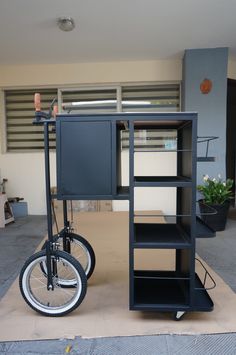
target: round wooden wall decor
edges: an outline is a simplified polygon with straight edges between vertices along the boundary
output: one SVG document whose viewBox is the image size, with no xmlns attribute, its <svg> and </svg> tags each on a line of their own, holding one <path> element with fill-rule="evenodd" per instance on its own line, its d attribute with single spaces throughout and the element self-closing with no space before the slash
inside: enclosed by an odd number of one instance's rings
<svg viewBox="0 0 236 355">
<path fill-rule="evenodd" d="M 208 79 L 204 79 L 201 83 L 200 86 L 200 90 L 202 94 L 207 94 L 211 91 L 212 87 L 212 81 Z"/>
</svg>

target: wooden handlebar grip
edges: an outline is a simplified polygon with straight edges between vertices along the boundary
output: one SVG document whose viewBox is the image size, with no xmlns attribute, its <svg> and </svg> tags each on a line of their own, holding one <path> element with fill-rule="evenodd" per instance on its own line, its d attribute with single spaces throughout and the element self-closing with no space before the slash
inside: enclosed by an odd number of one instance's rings
<svg viewBox="0 0 236 355">
<path fill-rule="evenodd" d="M 53 108 L 53 112 L 52 116 L 55 118 L 58 113 L 58 105 L 54 105 Z"/>
<path fill-rule="evenodd" d="M 41 111 L 41 97 L 40 93 L 35 93 L 34 97 L 34 101 L 35 111 Z"/>
</svg>

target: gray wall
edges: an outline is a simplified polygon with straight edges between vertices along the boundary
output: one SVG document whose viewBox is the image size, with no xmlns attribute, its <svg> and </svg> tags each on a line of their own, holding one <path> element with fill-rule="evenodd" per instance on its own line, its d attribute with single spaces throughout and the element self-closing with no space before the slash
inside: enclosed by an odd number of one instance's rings
<svg viewBox="0 0 236 355">
<path fill-rule="evenodd" d="M 185 51 L 183 63 L 183 79 L 182 102 L 182 111 L 198 111 L 198 136 L 219 136 L 219 139 L 210 144 L 209 155 L 216 157 L 216 161 L 211 163 L 207 162 L 198 162 L 197 167 L 197 177 L 198 183 L 202 183 L 202 175 L 207 174 L 213 177 L 217 177 L 219 173 L 224 179 L 226 171 L 225 165 L 226 155 L 226 120 L 227 86 L 227 74 L 228 52 L 228 48 L 216 48 L 212 49 L 194 49 Z M 213 85 L 211 92 L 208 94 L 202 94 L 200 90 L 200 84 L 205 78 L 210 79 Z M 205 155 L 205 144 L 198 144 L 198 156 Z"/>
</svg>

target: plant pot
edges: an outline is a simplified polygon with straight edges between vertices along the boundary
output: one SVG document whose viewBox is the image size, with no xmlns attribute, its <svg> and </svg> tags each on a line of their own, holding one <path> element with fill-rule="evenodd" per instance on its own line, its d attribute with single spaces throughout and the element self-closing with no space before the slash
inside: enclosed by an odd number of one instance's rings
<svg viewBox="0 0 236 355">
<path fill-rule="evenodd" d="M 202 220 L 210 227 L 214 230 L 217 231 L 223 231 L 225 228 L 229 209 L 230 205 L 230 201 L 226 201 L 222 204 L 220 205 L 218 204 L 208 205 L 204 203 L 204 200 L 199 200 L 199 206 Z"/>
</svg>

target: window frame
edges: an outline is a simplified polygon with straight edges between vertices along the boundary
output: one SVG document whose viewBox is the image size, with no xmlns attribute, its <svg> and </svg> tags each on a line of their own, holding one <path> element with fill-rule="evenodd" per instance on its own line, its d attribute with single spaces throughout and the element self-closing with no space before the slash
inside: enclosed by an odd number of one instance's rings
<svg viewBox="0 0 236 355">
<path fill-rule="evenodd" d="M 105 90 L 116 90 L 117 103 L 115 112 L 122 113 L 122 87 L 137 87 L 169 85 L 177 85 L 179 94 L 178 101 L 178 106 L 179 110 L 173 112 L 177 112 L 181 110 L 181 81 L 146 81 L 144 82 L 126 82 L 112 83 L 90 84 L 65 85 L 60 86 L 56 85 L 36 86 L 6 87 L 2 88 L 0 94 L 0 101 L 2 109 L 1 108 L 0 114 L 3 118 L 1 124 L 2 131 L 1 138 L 1 145 L 2 153 L 10 154 L 33 153 L 42 153 L 44 149 L 33 149 L 35 148 L 20 150 L 9 150 L 8 145 L 7 122 L 6 100 L 5 93 L 6 91 L 21 90 L 34 90 L 36 91 L 42 89 L 55 89 L 57 92 L 58 108 L 58 112 L 62 114 L 62 96 L 63 92 L 68 92 L 78 90 L 78 91 Z"/>
</svg>

